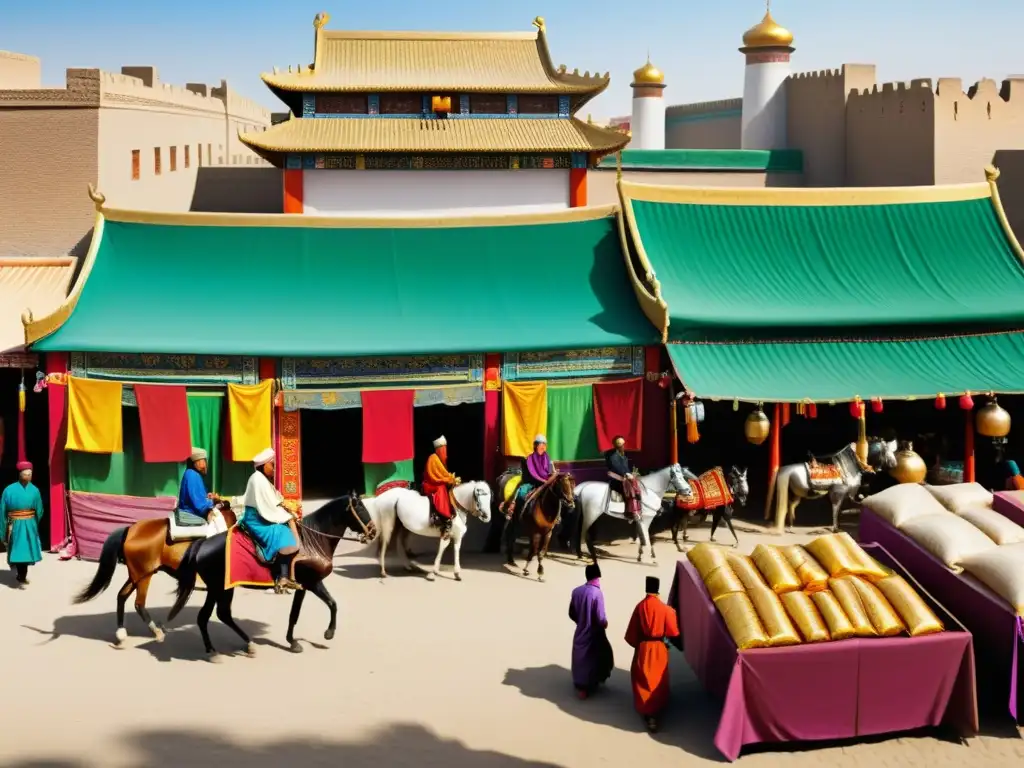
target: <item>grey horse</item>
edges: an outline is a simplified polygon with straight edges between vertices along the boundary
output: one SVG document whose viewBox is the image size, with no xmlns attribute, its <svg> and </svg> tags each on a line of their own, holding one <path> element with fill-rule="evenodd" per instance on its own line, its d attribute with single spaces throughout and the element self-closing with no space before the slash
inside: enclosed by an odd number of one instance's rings
<svg viewBox="0 0 1024 768">
<path fill-rule="evenodd" d="M 872 437 L 868 439 L 868 468 L 863 467 L 856 453 L 855 444 L 851 443 L 839 451 L 826 457 L 817 457 L 818 462 L 835 466 L 838 470 L 832 478 L 812 481 L 808 462 L 782 466 L 769 495 L 766 517 L 770 514 L 772 497 L 775 496 L 775 515 L 777 532 L 782 532 L 787 526 L 791 528 L 795 520 L 796 508 L 802 500 L 828 497 L 832 508 L 832 531 L 839 531 L 839 515 L 845 504 L 854 501 L 862 485 L 862 477 L 865 472 L 886 471 L 896 467 L 897 442 Z"/>
</svg>

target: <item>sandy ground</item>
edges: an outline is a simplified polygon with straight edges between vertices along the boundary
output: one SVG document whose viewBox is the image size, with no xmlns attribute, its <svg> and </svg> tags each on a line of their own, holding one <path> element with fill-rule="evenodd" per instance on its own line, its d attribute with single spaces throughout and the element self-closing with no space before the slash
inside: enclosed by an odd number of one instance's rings
<svg viewBox="0 0 1024 768">
<path fill-rule="evenodd" d="M 637 565 L 632 545 L 605 546 L 604 585 L 617 666 L 606 692 L 584 703 L 574 697 L 568 670 L 572 627 L 566 613 L 569 590 L 583 580 L 582 564 L 560 557 L 549 563 L 546 584 L 526 580 L 505 570 L 496 556 L 464 556 L 464 582 L 443 578 L 434 583 L 394 566 L 390 579 L 381 581 L 372 558 L 354 542 L 344 542 L 327 586 L 341 604 L 337 639 L 325 645 L 326 608 L 310 597 L 299 625 L 306 652 L 294 656 L 282 646 L 291 599 L 263 592 L 239 591 L 234 611 L 260 645 L 256 659 L 233 655 L 218 666 L 205 661 L 194 621 L 202 593 L 198 593 L 161 645 L 151 640 L 136 615 L 129 616 L 129 648 L 119 651 L 109 645 L 115 627 L 113 588 L 89 605 L 71 606 L 70 596 L 93 575 L 93 563 L 61 563 L 51 556 L 31 571 L 32 585 L 25 591 L 12 590 L 10 574 L 0 570 L 0 656 L 4 664 L 0 702 L 0 765 L 69 768 L 83 766 L 167 768 L 181 765 L 260 768 L 283 765 L 343 765 L 349 768 L 416 765 L 455 768 L 526 768 L 530 766 L 654 765 L 697 766 L 722 761 L 712 743 L 719 707 L 700 690 L 682 655 L 672 650 L 673 703 L 660 734 L 648 736 L 632 709 L 627 672 L 631 653 L 621 638 L 632 606 L 642 597 L 644 576 L 657 573 L 667 594 L 677 555 L 670 542 L 660 541 L 658 567 Z M 740 758 L 746 766 L 874 766 L 1024 766 L 1024 742 L 1014 727 L 999 721 L 966 745 L 934 732 L 852 743 L 758 750 Z M 170 604 L 173 581 L 160 575 L 149 595 L 155 616 L 162 618 Z M 215 620 L 212 638 L 222 651 L 240 651 L 240 641 Z M 744 533 L 741 549 L 748 552 L 762 536 Z M 707 539 L 707 528 L 693 532 L 696 541 Z"/>
</svg>

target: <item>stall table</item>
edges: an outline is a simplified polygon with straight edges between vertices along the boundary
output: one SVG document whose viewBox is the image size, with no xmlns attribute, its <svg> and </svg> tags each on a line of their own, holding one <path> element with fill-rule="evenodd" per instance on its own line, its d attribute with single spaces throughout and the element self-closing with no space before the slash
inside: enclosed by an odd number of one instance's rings
<svg viewBox="0 0 1024 768">
<path fill-rule="evenodd" d="M 993 510 L 1001 514 L 1019 525 L 1024 526 L 1024 491 L 1005 491 L 995 493 L 993 500 Z"/>
<path fill-rule="evenodd" d="M 906 731 L 929 726 L 950 725 L 966 736 L 978 732 L 972 636 L 910 578 L 903 567 L 880 547 L 864 547 L 870 554 L 908 579 L 942 619 L 950 631 L 923 637 L 856 639 L 786 647 L 738 650 L 695 567 L 686 559 L 679 561 L 669 599 L 679 616 L 686 659 L 707 691 L 725 702 L 715 737 L 715 745 L 729 761 L 737 759 L 743 747 L 754 744 L 830 740 Z"/>
</svg>

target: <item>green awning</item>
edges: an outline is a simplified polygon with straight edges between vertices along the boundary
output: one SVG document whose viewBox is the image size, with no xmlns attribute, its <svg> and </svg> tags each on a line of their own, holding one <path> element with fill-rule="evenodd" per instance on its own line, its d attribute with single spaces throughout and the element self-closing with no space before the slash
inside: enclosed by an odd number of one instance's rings
<svg viewBox="0 0 1024 768">
<path fill-rule="evenodd" d="M 539 351 L 657 343 L 658 337 L 637 306 L 623 262 L 613 208 L 609 207 L 527 216 L 445 221 L 443 226 L 426 223 L 248 215 L 136 213 L 106 210 L 83 273 L 86 281 L 66 322 L 58 315 L 40 319 L 28 327 L 29 341 L 57 328 L 33 345 L 38 350 L 261 355 L 307 357 Z"/>
<path fill-rule="evenodd" d="M 803 154 L 801 150 L 683 149 L 649 150 L 645 149 L 623 149 L 618 158 L 614 155 L 606 155 L 598 164 L 599 169 L 614 169 L 619 166 L 624 170 L 677 171 L 720 171 L 741 172 L 800 173 L 803 169 Z"/>
<path fill-rule="evenodd" d="M 699 397 L 743 400 L 753 402 L 847 401 L 859 398 L 905 399 L 971 392 L 1024 393 L 1024 332 L 892 341 L 825 341 L 753 343 L 672 343 L 665 345 L 678 375 L 687 389 Z"/>
<path fill-rule="evenodd" d="M 963 324 L 1018 326 L 1024 321 L 1024 271 L 1016 242 L 1006 228 L 992 185 L 985 183 L 947 187 L 825 190 L 807 189 L 707 189 L 677 188 L 622 182 L 620 186 L 630 241 L 656 275 L 662 299 L 668 304 L 669 339 L 759 338 L 770 329 L 789 329 L 791 335 L 837 336 L 828 329 Z"/>
</svg>

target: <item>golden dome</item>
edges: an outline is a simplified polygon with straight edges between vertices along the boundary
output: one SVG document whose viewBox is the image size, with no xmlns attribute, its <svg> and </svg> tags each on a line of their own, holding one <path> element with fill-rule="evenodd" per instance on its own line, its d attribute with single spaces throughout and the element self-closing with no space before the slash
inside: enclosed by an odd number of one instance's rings
<svg viewBox="0 0 1024 768">
<path fill-rule="evenodd" d="M 794 37 L 792 33 L 777 23 L 772 17 L 769 10 L 760 23 L 748 30 L 743 36 L 743 43 L 746 48 L 789 47 L 793 44 Z"/>
<path fill-rule="evenodd" d="M 633 85 L 664 85 L 665 80 L 664 73 L 650 62 L 649 57 L 644 66 L 634 71 L 633 76 Z"/>
</svg>

